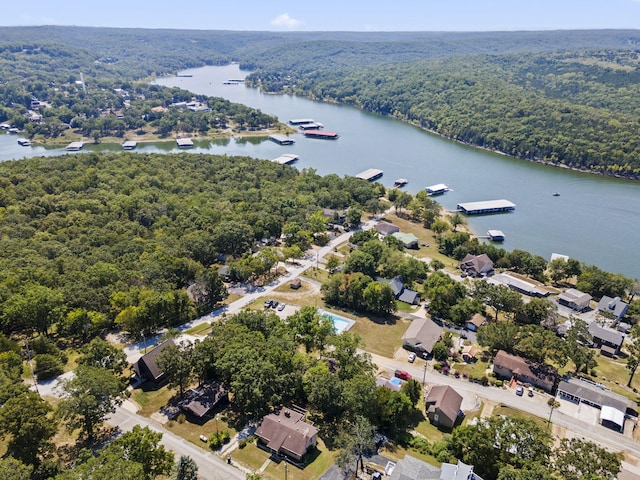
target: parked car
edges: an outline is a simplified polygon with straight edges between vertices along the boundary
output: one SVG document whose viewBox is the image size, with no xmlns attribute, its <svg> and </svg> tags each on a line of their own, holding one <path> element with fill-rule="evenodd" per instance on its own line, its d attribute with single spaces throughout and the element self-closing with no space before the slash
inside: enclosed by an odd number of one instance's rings
<svg viewBox="0 0 640 480">
<path fill-rule="evenodd" d="M 403 380 L 408 380 L 412 378 L 412 374 L 411 376 L 408 372 L 400 370 L 396 370 L 394 376 Z"/>
<path fill-rule="evenodd" d="M 524 391 L 524 389 L 522 385 L 518 385 L 516 389 L 516 395 L 521 396 L 523 395 Z"/>
<path fill-rule="evenodd" d="M 266 300 L 264 303 L 264 308 L 270 308 L 272 305 L 272 300 Z"/>
<path fill-rule="evenodd" d="M 278 307 L 279 302 L 274 300 L 272 300 L 271 303 L 271 308 L 275 308 L 274 309 Z"/>
<path fill-rule="evenodd" d="M 282 303 L 280 303 L 277 307 L 277 311 L 283 311 L 286 306 L 286 304 Z"/>
<path fill-rule="evenodd" d="M 416 354 L 413 352 L 411 352 L 408 357 L 408 362 L 412 363 L 414 362 L 416 358 Z"/>
<path fill-rule="evenodd" d="M 529 397 L 533 397 L 534 396 L 534 392 L 533 387 L 529 387 L 528 390 L 528 395 Z"/>
</svg>

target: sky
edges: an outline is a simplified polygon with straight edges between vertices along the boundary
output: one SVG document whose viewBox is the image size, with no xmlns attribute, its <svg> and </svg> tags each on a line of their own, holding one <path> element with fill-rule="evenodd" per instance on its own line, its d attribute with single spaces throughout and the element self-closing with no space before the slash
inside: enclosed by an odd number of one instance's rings
<svg viewBox="0 0 640 480">
<path fill-rule="evenodd" d="M 3 0 L 0 16 L 0 26 L 35 25 L 67 25 L 88 26 L 260 31 L 506 31 L 529 30 L 603 29 L 640 29 L 640 0 L 386 0 L 323 0 L 319 1 L 239 0 L 23 0 L 16 1 Z"/>
</svg>

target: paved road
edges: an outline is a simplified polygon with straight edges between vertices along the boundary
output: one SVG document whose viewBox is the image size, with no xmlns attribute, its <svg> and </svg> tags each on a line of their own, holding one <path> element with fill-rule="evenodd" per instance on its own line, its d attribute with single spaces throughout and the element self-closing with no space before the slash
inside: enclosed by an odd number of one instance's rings
<svg viewBox="0 0 640 480">
<path fill-rule="evenodd" d="M 456 389 L 466 400 L 466 404 L 473 404 L 476 397 L 480 400 L 487 400 L 496 404 L 500 403 L 524 411 L 542 418 L 548 418 L 550 410 L 547 404 L 550 395 L 544 393 L 536 392 L 533 398 L 526 396 L 520 397 L 516 395 L 512 389 L 503 389 L 492 387 L 487 387 L 461 379 L 441 374 L 429 369 L 424 369 L 425 362 L 419 359 L 413 364 L 407 362 L 405 358 L 397 360 L 370 353 L 373 362 L 380 369 L 388 370 L 392 372 L 397 369 L 405 370 L 412 375 L 414 379 L 423 382 L 423 377 L 427 384 L 449 385 Z M 614 452 L 626 451 L 640 458 L 640 444 L 631 438 L 615 432 L 600 425 L 595 425 L 582 421 L 574 416 L 563 413 L 563 406 L 553 411 L 552 418 L 552 423 L 571 432 L 576 436 L 590 440 Z"/>
<path fill-rule="evenodd" d="M 178 436 L 166 430 L 162 425 L 147 418 L 138 415 L 123 407 L 119 407 L 116 412 L 107 421 L 112 425 L 118 426 L 122 432 L 130 431 L 136 425 L 147 426 L 154 431 L 163 433 L 161 442 L 166 449 L 170 450 L 176 454 L 176 459 L 182 455 L 187 455 L 195 461 L 199 468 L 198 475 L 203 480 L 242 480 L 246 478 L 246 473 L 235 468 L 234 465 L 229 465 L 215 454 L 198 447 Z"/>
</svg>

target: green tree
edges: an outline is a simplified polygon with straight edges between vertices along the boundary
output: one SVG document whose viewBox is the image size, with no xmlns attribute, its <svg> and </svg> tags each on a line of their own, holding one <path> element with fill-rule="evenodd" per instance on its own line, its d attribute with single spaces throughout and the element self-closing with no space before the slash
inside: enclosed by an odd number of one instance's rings
<svg viewBox="0 0 640 480">
<path fill-rule="evenodd" d="M 0 459 L 0 480 L 31 480 L 31 475 L 34 468 L 30 465 L 26 465 L 20 461 L 12 457 L 7 457 Z"/>
<path fill-rule="evenodd" d="M 171 480 L 198 480 L 198 467 L 194 460 L 190 456 L 182 455 L 178 460 L 175 465 L 172 473 Z"/>
<path fill-rule="evenodd" d="M 123 457 L 120 449 L 112 448 L 110 445 L 100 451 L 98 455 L 90 458 L 86 461 L 57 475 L 54 480 L 76 480 L 80 479 L 103 480 L 139 480 L 145 477 L 143 466 L 139 463 L 130 459 Z"/>
<path fill-rule="evenodd" d="M 103 339 L 96 337 L 90 342 L 82 347 L 80 350 L 81 355 L 78 360 L 78 364 L 104 368 L 110 370 L 117 375 L 121 375 L 128 364 L 125 353 L 124 352 Z"/>
<path fill-rule="evenodd" d="M 34 358 L 35 363 L 34 372 L 38 380 L 42 381 L 57 377 L 64 372 L 63 364 L 58 355 L 48 354 L 37 354 Z"/>
<path fill-rule="evenodd" d="M 342 446 L 335 461 L 341 469 L 346 472 L 353 471 L 357 473 L 358 469 L 364 472 L 363 456 L 369 451 L 375 449 L 375 443 L 374 439 L 375 431 L 375 427 L 365 417 L 357 417 L 354 423 L 347 428 L 339 437 L 338 444 Z M 351 465 L 355 467 L 352 471 Z"/>
<path fill-rule="evenodd" d="M 330 255 L 325 258 L 325 266 L 329 273 L 331 274 L 335 273 L 338 268 L 341 264 L 341 262 L 339 258 L 335 255 Z"/>
<path fill-rule="evenodd" d="M 96 430 L 101 424 L 107 415 L 116 411 L 116 407 L 122 403 L 122 386 L 118 378 L 110 371 L 104 368 L 80 365 L 77 369 L 73 378 L 63 381 L 62 388 L 65 394 L 58 406 L 58 415 L 66 424 L 70 432 L 78 428 L 91 442 L 95 437 Z"/>
<path fill-rule="evenodd" d="M 434 358 L 439 361 L 445 361 L 449 356 L 449 350 L 446 345 L 442 341 L 437 341 L 432 350 L 432 354 Z"/>
<path fill-rule="evenodd" d="M 150 480 L 155 478 L 160 475 L 168 475 L 171 471 L 173 467 L 174 456 L 172 452 L 166 451 L 164 446 L 159 443 L 163 434 L 159 432 L 155 432 L 147 427 L 142 427 L 135 425 L 131 431 L 125 433 L 113 441 L 109 448 L 120 453 L 121 457 L 140 464 L 143 468 L 144 478 Z"/>
<path fill-rule="evenodd" d="M 627 385 L 630 388 L 635 374 L 640 363 L 640 325 L 637 324 L 632 327 L 628 337 L 632 341 L 626 345 L 628 353 L 627 362 L 626 366 L 630 373 Z"/>
<path fill-rule="evenodd" d="M 4 303 L 3 312 L 4 325 L 13 328 L 22 328 L 42 334 L 47 335 L 50 327 L 62 318 L 62 309 L 64 301 L 61 293 L 45 286 L 35 284 L 31 284 L 24 287 L 21 292 L 12 296 Z"/>
<path fill-rule="evenodd" d="M 414 408 L 422 396 L 422 385 L 416 380 L 412 378 L 402 384 L 401 390 L 410 400 Z"/>
<path fill-rule="evenodd" d="M 514 353 L 519 337 L 519 327 L 513 323 L 505 322 L 494 322 L 482 326 L 478 329 L 477 336 L 478 343 L 483 346 L 488 347 L 494 355 L 499 350 L 503 350 L 509 353 Z"/>
<path fill-rule="evenodd" d="M 577 373 L 583 370 L 588 370 L 596 366 L 593 351 L 587 346 L 591 344 L 592 336 L 589 332 L 588 325 L 584 320 L 578 318 L 570 317 L 571 326 L 568 330 L 566 336 L 565 347 L 567 356 L 575 364 L 575 372 Z"/>
<path fill-rule="evenodd" d="M 345 212 L 346 221 L 351 228 L 356 228 L 360 226 L 362 217 L 362 209 L 355 207 L 351 207 Z"/>
<path fill-rule="evenodd" d="M 30 390 L 17 396 L 8 399 L 0 409 L 0 432 L 3 437 L 10 436 L 7 448 L 9 453 L 15 458 L 28 465 L 37 465 L 53 447 L 51 441 L 57 430 L 57 424 L 51 417 L 52 407 L 35 392 Z"/>
<path fill-rule="evenodd" d="M 570 480 L 577 480 L 582 478 L 613 479 L 617 478 L 621 467 L 621 460 L 618 454 L 612 453 L 602 448 L 591 442 L 576 438 L 568 439 L 563 437 L 558 448 L 554 453 L 554 469 L 563 479 Z"/>
<path fill-rule="evenodd" d="M 296 337 L 305 348 L 305 352 L 309 353 L 315 349 L 323 351 L 329 337 L 333 332 L 333 324 L 327 316 L 321 315 L 315 307 L 309 306 L 305 306 L 287 318 L 287 322 L 294 332 Z"/>
<path fill-rule="evenodd" d="M 375 314 L 387 316 L 396 311 L 396 307 L 395 297 L 391 286 L 386 282 L 372 281 L 366 286 L 363 292 L 363 300 L 365 309 Z"/>
<path fill-rule="evenodd" d="M 189 342 L 181 342 L 180 345 L 172 345 L 166 346 L 158 356 L 157 361 L 158 366 L 165 374 L 170 388 L 178 388 L 178 396 L 182 397 L 194 378 L 194 346 Z"/>
</svg>

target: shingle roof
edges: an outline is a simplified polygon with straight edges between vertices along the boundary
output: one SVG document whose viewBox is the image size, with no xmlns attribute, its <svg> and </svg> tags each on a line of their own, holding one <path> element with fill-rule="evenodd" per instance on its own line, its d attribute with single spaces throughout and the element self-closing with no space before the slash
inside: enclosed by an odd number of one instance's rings
<svg viewBox="0 0 640 480">
<path fill-rule="evenodd" d="M 411 346 L 419 348 L 427 352 L 431 352 L 436 342 L 440 339 L 443 329 L 430 319 L 417 317 L 413 320 L 403 336 L 403 342 L 411 345 Z"/>
<path fill-rule="evenodd" d="M 278 452 L 281 450 L 291 452 L 300 457 L 305 453 L 308 444 L 311 438 L 318 434 L 319 430 L 314 426 L 304 421 L 304 415 L 295 411 L 284 408 L 280 410 L 264 417 L 255 434 L 264 441 L 271 450 Z"/>
<path fill-rule="evenodd" d="M 451 387 L 447 385 L 436 385 L 431 387 L 426 397 L 425 402 L 427 403 L 434 403 L 433 408 L 439 408 L 446 417 L 453 421 L 457 418 L 462 402 L 462 396 Z"/>
<path fill-rule="evenodd" d="M 406 455 L 402 460 L 398 461 L 390 477 L 390 480 L 436 480 L 440 478 L 440 469 L 409 455 Z"/>
<path fill-rule="evenodd" d="M 157 381 L 164 373 L 159 368 L 157 364 L 157 358 L 167 346 L 175 345 L 173 339 L 169 339 L 164 342 L 154 348 L 154 349 L 142 356 L 134 366 L 134 370 L 141 376 L 143 373 L 141 366 L 144 365 L 152 377 L 147 380 Z"/>
<path fill-rule="evenodd" d="M 598 310 L 603 312 L 607 312 L 614 315 L 617 319 L 621 318 L 625 315 L 629 305 L 621 300 L 619 297 L 612 298 L 607 296 L 603 296 L 598 304 Z"/>
<path fill-rule="evenodd" d="M 559 383 L 558 392 L 565 392 L 595 405 L 612 407 L 625 413 L 630 402 L 626 397 L 611 391 L 599 385 L 592 382 L 583 380 L 576 378 L 565 378 Z"/>
<path fill-rule="evenodd" d="M 622 345 L 624 339 L 624 335 L 617 331 L 604 328 L 592 321 L 589 325 L 589 332 L 593 337 L 613 344 L 618 346 L 618 347 Z"/>
<path fill-rule="evenodd" d="M 517 375 L 530 378 L 535 378 L 544 383 L 554 385 L 557 374 L 556 370 L 552 367 L 534 362 L 532 362 L 522 357 L 510 354 L 500 349 L 494 358 L 494 366 L 506 369 Z"/>
</svg>

